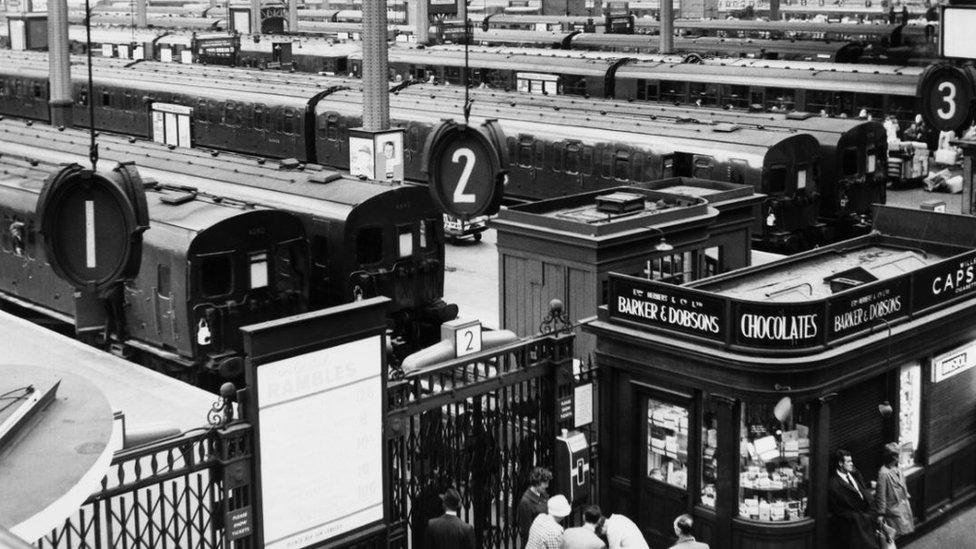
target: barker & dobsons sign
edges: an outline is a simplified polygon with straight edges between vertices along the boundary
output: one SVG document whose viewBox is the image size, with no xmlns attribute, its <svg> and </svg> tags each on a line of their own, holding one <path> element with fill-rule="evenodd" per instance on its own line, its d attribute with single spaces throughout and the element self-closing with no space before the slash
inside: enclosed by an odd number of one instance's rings
<svg viewBox="0 0 976 549">
<path fill-rule="evenodd" d="M 765 349 L 795 349 L 815 347 L 839 341 L 879 325 L 922 312 L 932 307 L 976 293 L 976 250 L 897 277 L 866 284 L 823 299 L 801 302 L 762 302 L 741 300 L 688 287 L 678 286 L 631 276 L 611 274 L 608 312 L 611 318 L 651 328 L 696 336 L 728 344 Z"/>
</svg>

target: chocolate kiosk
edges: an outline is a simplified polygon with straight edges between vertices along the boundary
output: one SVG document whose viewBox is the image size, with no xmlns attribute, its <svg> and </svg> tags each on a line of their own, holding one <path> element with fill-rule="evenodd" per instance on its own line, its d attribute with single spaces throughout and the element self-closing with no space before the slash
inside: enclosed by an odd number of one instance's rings
<svg viewBox="0 0 976 549">
<path fill-rule="evenodd" d="M 652 547 L 669 546 L 673 539 L 671 520 L 685 511 L 694 515 L 698 539 L 715 548 L 827 548 L 832 546 L 826 484 L 832 471 L 829 454 L 840 447 L 849 450 L 866 481 L 876 478 L 885 442 L 898 442 L 917 524 L 930 520 L 976 497 L 976 218 L 879 206 L 872 234 L 768 263 L 681 285 L 611 273 L 607 305 L 583 329 L 597 337 L 596 362 L 600 368 L 601 504 L 608 512 L 625 512 L 639 524 Z"/>
</svg>

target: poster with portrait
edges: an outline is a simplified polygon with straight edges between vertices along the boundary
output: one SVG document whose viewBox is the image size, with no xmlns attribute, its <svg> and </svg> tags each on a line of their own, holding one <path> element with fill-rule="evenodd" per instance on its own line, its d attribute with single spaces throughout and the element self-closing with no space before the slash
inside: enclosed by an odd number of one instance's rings
<svg viewBox="0 0 976 549">
<path fill-rule="evenodd" d="M 349 139 L 350 173 L 354 176 L 362 176 L 370 179 L 383 180 L 403 180 L 404 175 L 403 150 L 403 129 L 392 129 L 379 132 L 369 132 L 358 130 L 351 130 Z"/>
</svg>

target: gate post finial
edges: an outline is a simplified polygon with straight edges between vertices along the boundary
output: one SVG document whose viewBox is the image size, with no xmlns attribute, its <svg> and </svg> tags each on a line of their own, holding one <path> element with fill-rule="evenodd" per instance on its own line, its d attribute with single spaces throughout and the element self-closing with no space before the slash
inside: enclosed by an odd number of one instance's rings
<svg viewBox="0 0 976 549">
<path fill-rule="evenodd" d="M 566 314 L 563 302 L 559 299 L 552 299 L 549 303 L 549 312 L 540 325 L 539 331 L 544 334 L 558 334 L 562 332 L 569 333 L 573 332 L 573 327 Z"/>
<path fill-rule="evenodd" d="M 225 382 L 220 389 L 220 399 L 215 401 L 211 409 L 208 413 L 208 422 L 212 427 L 217 428 L 224 427 L 234 419 L 233 403 L 235 399 L 237 390 L 234 384 L 230 382 Z"/>
</svg>

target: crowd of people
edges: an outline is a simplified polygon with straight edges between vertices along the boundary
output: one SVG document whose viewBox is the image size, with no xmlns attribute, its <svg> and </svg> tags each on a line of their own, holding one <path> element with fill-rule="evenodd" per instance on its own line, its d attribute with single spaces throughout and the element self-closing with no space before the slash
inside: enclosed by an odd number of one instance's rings
<svg viewBox="0 0 976 549">
<path fill-rule="evenodd" d="M 884 460 L 875 481 L 869 486 L 855 467 L 850 451 L 839 450 L 832 456 L 833 471 L 827 481 L 828 505 L 830 513 L 831 547 L 837 549 L 893 549 L 896 539 L 914 530 L 913 515 L 910 504 L 910 495 L 899 462 L 900 446 L 893 442 L 884 447 Z M 547 491 L 553 474 L 543 467 L 536 467 L 530 472 L 528 486 L 518 502 L 515 512 L 521 545 L 525 549 L 650 549 L 639 526 L 623 514 L 615 513 L 605 516 L 598 505 L 586 505 L 581 509 L 582 525 L 567 528 L 562 525 L 575 509 L 564 495 L 549 496 Z M 428 521 L 424 536 L 424 549 L 475 549 L 475 529 L 460 517 L 461 497 L 456 489 L 450 488 L 440 495 L 445 514 Z M 676 540 L 670 549 L 708 549 L 708 545 L 696 540 L 693 534 L 694 524 L 691 515 L 683 514 L 674 519 L 673 528 Z"/>
</svg>

